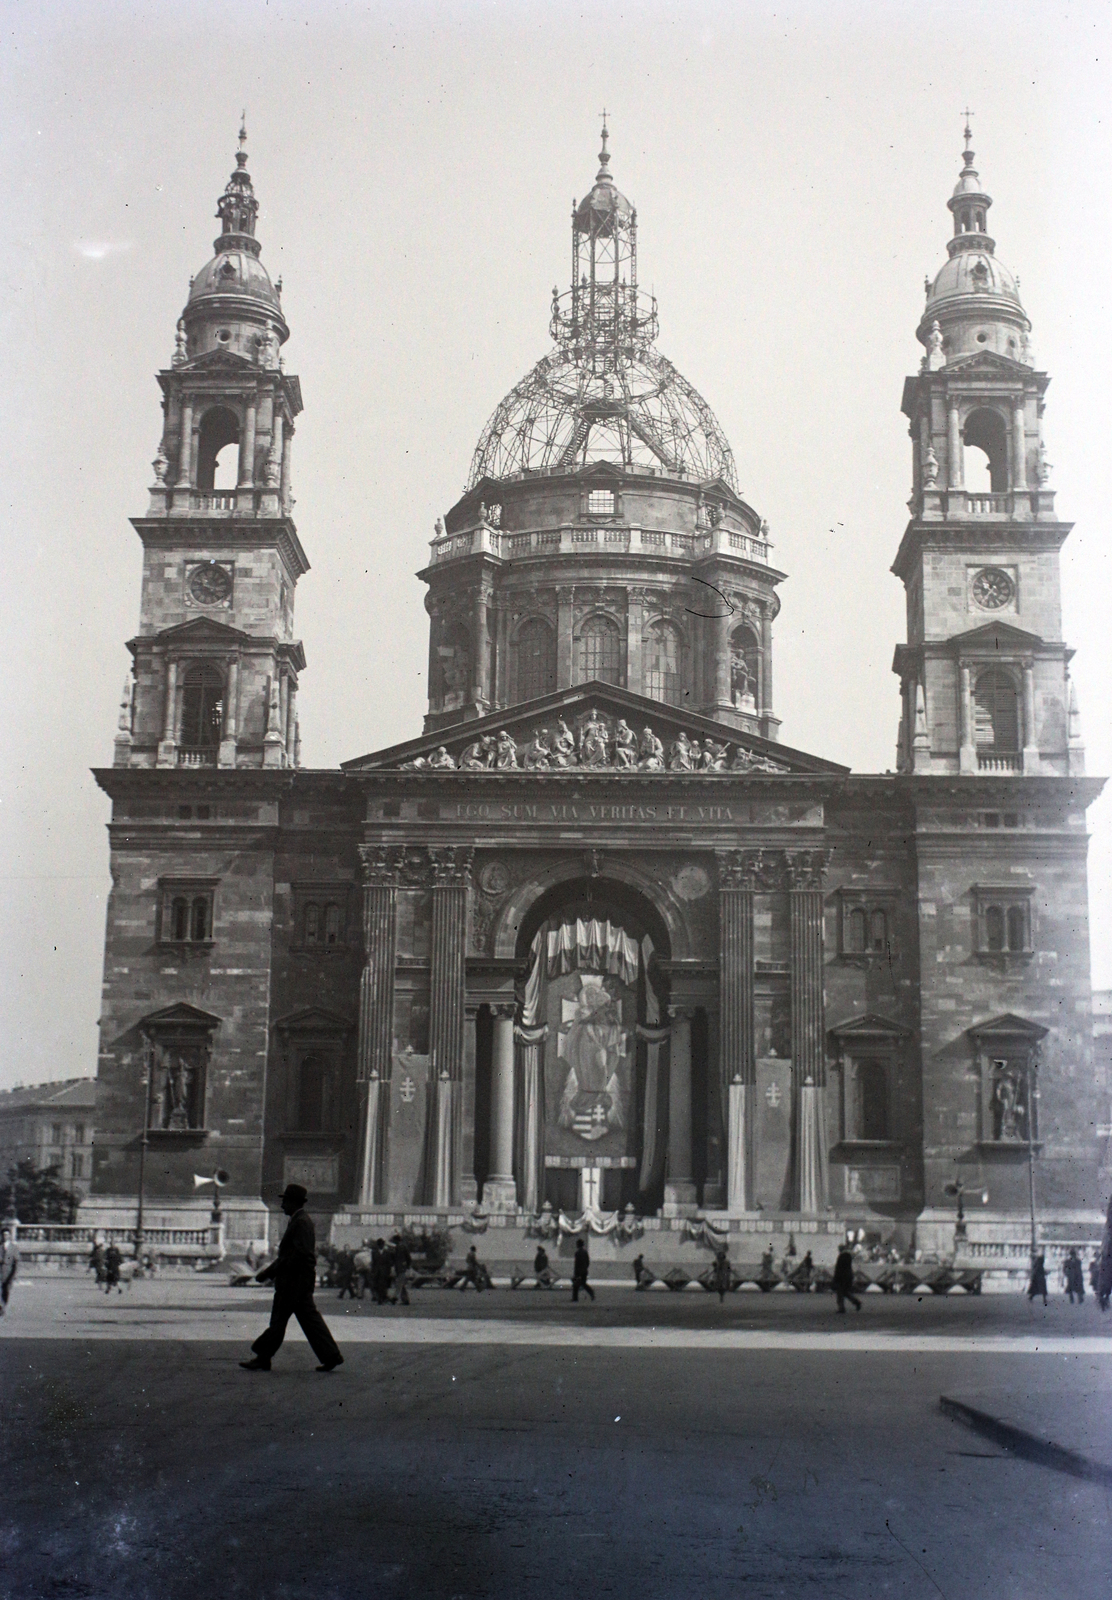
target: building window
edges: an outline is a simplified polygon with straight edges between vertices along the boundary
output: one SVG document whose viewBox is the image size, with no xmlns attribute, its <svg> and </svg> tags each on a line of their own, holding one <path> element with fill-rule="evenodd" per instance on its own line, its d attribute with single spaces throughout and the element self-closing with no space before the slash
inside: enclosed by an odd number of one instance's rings
<svg viewBox="0 0 1112 1600">
<path fill-rule="evenodd" d="M 310 884 L 294 887 L 294 906 L 293 910 L 294 948 L 321 950 L 339 949 L 346 946 L 348 933 L 349 884 Z"/>
<path fill-rule="evenodd" d="M 894 954 L 893 919 L 892 896 L 886 895 L 881 903 L 867 891 L 842 891 L 840 895 L 840 954 L 847 956 L 886 958 Z"/>
<path fill-rule="evenodd" d="M 1033 953 L 1031 918 L 1032 889 L 1023 887 L 978 885 L 974 889 L 975 947 L 977 955 L 998 957 L 1013 956 L 1027 956 Z"/>
<path fill-rule="evenodd" d="M 71 1176 L 74 1178 L 83 1178 L 86 1176 L 85 1165 L 85 1156 L 83 1152 L 74 1151 L 71 1157 Z"/>
<path fill-rule="evenodd" d="M 324 927 L 324 942 L 326 947 L 333 947 L 341 943 L 341 913 L 339 905 L 330 902 L 325 908 Z"/>
<path fill-rule="evenodd" d="M 616 495 L 613 489 L 591 489 L 587 497 L 587 510 L 589 515 L 614 515 L 616 510 Z"/>
<path fill-rule="evenodd" d="M 605 616 L 596 613 L 583 624 L 578 641 L 578 681 L 585 682 L 596 680 L 617 685 L 621 683 L 620 634 L 616 622 Z"/>
<path fill-rule="evenodd" d="M 209 493 L 215 490 L 230 490 L 236 487 L 238 472 L 239 423 L 235 413 L 224 407 L 216 407 L 205 413 L 199 429 L 196 462 L 196 486 L 199 491 Z"/>
<path fill-rule="evenodd" d="M 51 1133 L 50 1142 L 52 1146 L 61 1146 L 63 1143 L 63 1125 L 60 1123 L 54 1123 L 51 1127 Z"/>
<path fill-rule="evenodd" d="M 223 718 L 224 678 L 219 669 L 211 663 L 194 663 L 187 668 L 183 681 L 180 744 L 183 751 L 201 753 L 215 753 L 220 745 Z"/>
<path fill-rule="evenodd" d="M 974 695 L 974 738 L 977 749 L 991 755 L 1017 755 L 1020 749 L 1018 699 L 1017 688 L 1011 676 L 1001 669 L 990 669 L 977 676 Z"/>
<path fill-rule="evenodd" d="M 513 648 L 514 670 L 514 701 L 520 704 L 555 692 L 557 686 L 556 669 L 556 645 L 555 632 L 547 621 L 535 616 L 527 620 L 518 631 Z"/>
<path fill-rule="evenodd" d="M 648 697 L 666 704 L 677 705 L 682 704 L 681 679 L 681 642 L 677 629 L 668 621 L 659 621 L 649 629 L 643 641 L 643 664 L 645 691 Z"/>
<path fill-rule="evenodd" d="M 85 1126 L 82 1122 L 74 1125 L 73 1136 L 74 1143 L 78 1145 L 84 1145 L 85 1141 Z"/>
<path fill-rule="evenodd" d="M 865 1058 L 856 1063 L 856 1138 L 860 1140 L 882 1141 L 889 1139 L 889 1124 L 888 1109 L 889 1101 L 887 1065 L 883 1060 Z"/>
<path fill-rule="evenodd" d="M 159 933 L 159 942 L 187 945 L 210 945 L 213 939 L 215 882 L 211 880 L 188 882 L 163 882 L 161 886 L 161 907 Z"/>
<path fill-rule="evenodd" d="M 314 902 L 309 902 L 304 909 L 304 943 L 308 946 L 316 946 L 320 940 L 320 906 Z"/>
<path fill-rule="evenodd" d="M 300 1053 L 297 1065 L 297 1132 L 323 1132 L 332 1130 L 336 1123 L 336 1064 L 334 1055 L 318 1050 Z"/>
</svg>

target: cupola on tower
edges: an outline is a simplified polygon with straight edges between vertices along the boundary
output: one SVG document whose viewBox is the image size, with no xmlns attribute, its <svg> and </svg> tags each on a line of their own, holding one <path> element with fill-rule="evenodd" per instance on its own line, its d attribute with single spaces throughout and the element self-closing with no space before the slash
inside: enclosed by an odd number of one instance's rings
<svg viewBox="0 0 1112 1600">
<path fill-rule="evenodd" d="M 926 304 L 916 334 L 926 349 L 918 375 L 905 381 L 902 410 L 909 417 L 913 456 L 912 515 L 892 569 L 906 585 L 908 642 L 897 649 L 894 666 L 902 681 L 903 711 L 898 746 L 898 770 L 920 773 L 1059 774 L 1083 772 L 1083 754 L 1062 629 L 1058 554 L 1072 526 L 1057 518 L 1043 434 L 1044 401 L 1050 378 L 1035 367 L 1027 317 L 1015 276 L 999 261 L 986 224 L 991 201 L 976 172 L 968 123 L 962 171 L 949 204 L 954 220 L 947 261 L 927 288 Z"/>
<path fill-rule="evenodd" d="M 708 404 L 657 348 L 657 301 L 639 288 L 637 212 L 613 181 L 605 122 L 598 171 L 591 191 L 571 209 L 571 287 L 552 294 L 550 331 L 554 347 L 497 407 L 479 440 L 465 493 L 438 526 L 430 564 L 421 575 L 429 586 L 430 644 L 428 731 L 436 730 L 591 681 L 613 684 L 673 706 L 698 711 L 764 738 L 775 738 L 779 723 L 773 712 L 771 639 L 781 573 L 771 566 L 768 527 L 740 495 L 732 451 Z"/>
<path fill-rule="evenodd" d="M 115 751 L 117 767 L 286 767 L 298 763 L 297 685 L 305 654 L 294 636 L 294 591 L 308 564 L 291 516 L 290 455 L 295 419 L 302 409 L 299 380 L 284 372 L 280 349 L 289 336 L 279 293 L 261 261 L 255 230 L 259 206 L 247 167 L 246 130 L 241 127 L 236 165 L 216 209 L 222 225 L 212 259 L 192 281 L 169 368 L 159 373 L 164 419 L 147 514 L 132 520 L 144 546 L 140 631 L 129 643 L 134 676 L 125 687 Z"/>
</svg>

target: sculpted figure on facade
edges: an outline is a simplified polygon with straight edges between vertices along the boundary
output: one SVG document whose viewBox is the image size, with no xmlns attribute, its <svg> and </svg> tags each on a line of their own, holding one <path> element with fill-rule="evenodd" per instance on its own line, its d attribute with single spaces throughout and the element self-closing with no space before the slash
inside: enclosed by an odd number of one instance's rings
<svg viewBox="0 0 1112 1600">
<path fill-rule="evenodd" d="M 624 719 L 619 719 L 615 731 L 614 739 L 615 747 L 614 752 L 615 764 L 618 768 L 627 770 L 635 767 L 637 763 L 637 748 L 636 737 Z"/>
<path fill-rule="evenodd" d="M 550 765 L 550 752 L 547 742 L 548 728 L 541 728 L 534 735 L 531 741 L 526 745 L 522 754 L 522 765 L 527 769 L 547 769 Z"/>
<path fill-rule="evenodd" d="M 606 726 L 596 711 L 592 710 L 581 732 L 580 753 L 580 763 L 585 767 L 609 765 L 608 732 Z"/>
<path fill-rule="evenodd" d="M 506 730 L 501 730 L 497 736 L 496 763 L 497 770 L 515 770 L 519 767 L 517 748 L 515 742 Z"/>
<path fill-rule="evenodd" d="M 460 759 L 460 770 L 472 771 L 479 770 L 488 770 L 495 765 L 495 742 L 493 736 L 485 735 L 480 739 L 466 747 Z"/>
<path fill-rule="evenodd" d="M 668 767 L 669 771 L 694 771 L 694 759 L 691 745 L 685 733 L 681 731 L 676 740 L 672 743 L 669 754 Z"/>
<path fill-rule="evenodd" d="M 553 767 L 564 768 L 576 765 L 575 737 L 562 717 L 558 722 L 550 743 L 550 748 Z"/>
<path fill-rule="evenodd" d="M 642 731 L 639 748 L 638 769 L 650 771 L 665 771 L 664 746 L 647 724 Z"/>
<path fill-rule="evenodd" d="M 704 743 L 701 762 L 701 769 L 711 771 L 726 771 L 729 744 L 719 744 L 708 737 Z"/>
</svg>

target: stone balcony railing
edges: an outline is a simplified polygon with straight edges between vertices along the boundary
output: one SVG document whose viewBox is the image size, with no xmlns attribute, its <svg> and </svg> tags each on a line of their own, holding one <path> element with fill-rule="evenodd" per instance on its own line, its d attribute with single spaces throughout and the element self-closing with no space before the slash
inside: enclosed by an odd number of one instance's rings
<svg viewBox="0 0 1112 1600">
<path fill-rule="evenodd" d="M 700 558 L 713 554 L 723 554 L 768 565 L 770 547 L 769 541 L 722 527 L 691 532 L 652 530 L 630 525 L 588 524 L 566 524 L 554 529 L 505 531 L 483 523 L 468 530 L 447 534 L 431 542 L 433 564 L 485 552 L 505 560 L 594 550 L 611 554 L 641 554 L 686 559 Z"/>
<path fill-rule="evenodd" d="M 195 768 L 216 767 L 218 756 L 218 748 L 214 746 L 177 746 L 177 766 L 184 768 Z"/>
<path fill-rule="evenodd" d="M 4 1224 L 13 1227 L 22 1258 L 27 1261 L 64 1261 L 87 1257 L 97 1239 L 105 1245 L 114 1243 L 125 1258 L 135 1255 L 135 1229 L 115 1226 L 12 1223 Z M 143 1232 L 143 1251 L 165 1257 L 187 1260 L 220 1260 L 226 1252 L 225 1225 L 222 1221 L 193 1227 L 146 1227 Z"/>
<path fill-rule="evenodd" d="M 1023 759 L 1021 754 L 993 755 L 978 753 L 978 772 L 983 775 L 1008 775 L 1023 772 Z"/>
</svg>

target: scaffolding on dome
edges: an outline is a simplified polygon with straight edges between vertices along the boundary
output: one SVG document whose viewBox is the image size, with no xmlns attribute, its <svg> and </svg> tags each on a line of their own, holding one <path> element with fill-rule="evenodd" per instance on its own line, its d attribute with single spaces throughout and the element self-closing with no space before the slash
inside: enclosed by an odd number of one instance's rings
<svg viewBox="0 0 1112 1600">
<path fill-rule="evenodd" d="M 610 462 L 625 468 L 648 468 L 698 480 L 720 478 L 737 492 L 736 470 L 731 449 L 708 404 L 654 345 L 658 329 L 656 300 L 637 289 L 637 212 L 612 183 L 604 122 L 598 174 L 590 194 L 572 210 L 572 286 L 565 294 L 553 290 L 550 331 L 557 346 L 499 404 L 486 426 L 474 454 L 467 488 L 472 489 L 484 478 L 503 479 L 534 471 L 567 470 L 593 462 Z"/>
</svg>

